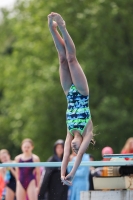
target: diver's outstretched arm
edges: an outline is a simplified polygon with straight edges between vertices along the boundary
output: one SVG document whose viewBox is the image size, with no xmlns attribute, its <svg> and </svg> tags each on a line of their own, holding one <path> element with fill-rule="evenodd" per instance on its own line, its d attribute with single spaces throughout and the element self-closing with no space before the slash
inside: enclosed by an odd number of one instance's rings
<svg viewBox="0 0 133 200">
<path fill-rule="evenodd" d="M 80 164 L 82 160 L 83 155 L 86 151 L 89 145 L 93 135 L 93 134 L 91 131 L 87 134 L 86 134 L 81 145 L 77 155 L 76 158 L 75 162 L 71 171 L 64 179 L 64 184 L 69 185 L 69 186 L 72 185 L 72 181 L 76 172 L 76 171 Z"/>
<path fill-rule="evenodd" d="M 64 149 L 64 153 L 61 167 L 61 179 L 63 180 L 64 179 L 66 175 L 66 171 L 69 160 L 71 147 L 71 142 L 73 138 L 73 136 L 68 132 L 66 137 Z"/>
</svg>

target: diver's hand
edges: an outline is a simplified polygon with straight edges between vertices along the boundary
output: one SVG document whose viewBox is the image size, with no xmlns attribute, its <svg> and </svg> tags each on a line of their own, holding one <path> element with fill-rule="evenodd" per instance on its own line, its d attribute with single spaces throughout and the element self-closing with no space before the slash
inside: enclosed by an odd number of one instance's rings
<svg viewBox="0 0 133 200">
<path fill-rule="evenodd" d="M 61 181 L 65 179 L 65 176 L 61 176 Z"/>
<path fill-rule="evenodd" d="M 71 186 L 72 184 L 73 176 L 70 174 L 69 173 L 66 177 L 62 177 L 61 180 L 64 186 L 65 185 Z"/>
<path fill-rule="evenodd" d="M 65 184 L 65 176 L 61 176 L 61 181 L 63 184 L 64 186 Z"/>
</svg>

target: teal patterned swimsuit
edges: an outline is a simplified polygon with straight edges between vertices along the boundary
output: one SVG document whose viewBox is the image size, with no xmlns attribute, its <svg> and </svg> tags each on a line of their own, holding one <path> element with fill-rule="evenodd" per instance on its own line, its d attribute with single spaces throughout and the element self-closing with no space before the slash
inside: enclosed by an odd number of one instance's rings
<svg viewBox="0 0 133 200">
<path fill-rule="evenodd" d="M 79 93 L 75 86 L 75 85 L 72 84 L 67 95 L 67 101 L 68 105 L 66 113 L 66 121 L 68 129 L 73 136 L 72 131 L 74 130 L 78 130 L 80 133 L 82 135 L 85 128 L 88 122 L 91 118 L 90 110 L 88 104 L 89 99 L 89 95 L 85 96 Z"/>
</svg>

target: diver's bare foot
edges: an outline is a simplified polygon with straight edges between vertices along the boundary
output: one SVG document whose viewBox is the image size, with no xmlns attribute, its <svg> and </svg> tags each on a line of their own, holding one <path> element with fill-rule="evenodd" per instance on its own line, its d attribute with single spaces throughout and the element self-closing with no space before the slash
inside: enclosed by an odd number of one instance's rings
<svg viewBox="0 0 133 200">
<path fill-rule="evenodd" d="M 53 19 L 53 20 L 57 22 L 59 28 L 64 27 L 65 27 L 65 22 L 61 16 L 60 14 L 52 12 L 51 14 Z"/>
<path fill-rule="evenodd" d="M 48 24 L 50 29 L 56 30 L 57 28 L 57 23 L 54 21 L 53 20 L 52 14 L 49 14 L 48 17 Z"/>
</svg>

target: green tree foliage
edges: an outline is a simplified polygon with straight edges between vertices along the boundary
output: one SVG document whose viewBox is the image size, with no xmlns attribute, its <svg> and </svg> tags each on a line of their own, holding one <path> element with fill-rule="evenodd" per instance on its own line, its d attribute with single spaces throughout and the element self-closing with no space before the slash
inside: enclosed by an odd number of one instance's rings
<svg viewBox="0 0 133 200">
<path fill-rule="evenodd" d="M 66 109 L 66 100 L 61 87 L 58 72 L 58 57 L 47 24 L 47 15 L 53 11 L 58 12 L 63 16 L 66 21 L 67 27 L 75 43 L 77 50 L 77 57 L 83 68 L 87 77 L 90 89 L 90 106 L 94 127 L 96 146 L 88 148 L 88 153 L 92 153 L 96 159 L 101 159 L 101 150 L 104 146 L 109 145 L 113 147 L 116 153 L 119 153 L 127 138 L 132 135 L 132 115 L 133 111 L 132 104 L 133 94 L 132 90 L 133 84 L 133 49 L 133 27 L 132 22 L 133 8 L 132 1 L 122 1 L 98 0 L 92 1 L 82 0 L 67 0 L 63 1 L 59 0 L 55 1 L 31 0 L 33 1 L 21 1 L 17 3 L 12 13 L 3 10 L 3 19 L 0 25 L 0 84 L 0 147 L 9 149 L 13 157 L 20 152 L 20 146 L 22 139 L 28 137 L 32 138 L 35 144 L 35 153 L 41 157 L 41 160 L 46 160 L 52 152 L 54 141 L 60 138 L 65 139 L 66 133 L 65 113 Z"/>
</svg>

